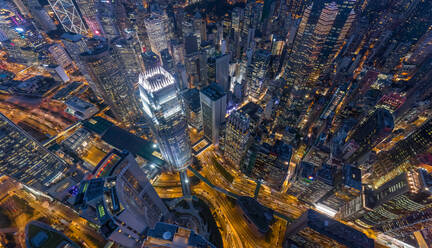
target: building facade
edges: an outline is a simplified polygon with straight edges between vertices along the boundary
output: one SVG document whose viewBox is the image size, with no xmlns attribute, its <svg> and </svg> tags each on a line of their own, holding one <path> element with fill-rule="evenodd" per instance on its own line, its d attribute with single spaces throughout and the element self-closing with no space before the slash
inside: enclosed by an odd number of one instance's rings
<svg viewBox="0 0 432 248">
<path fill-rule="evenodd" d="M 191 158 L 191 148 L 189 138 L 187 131 L 187 123 L 179 94 L 178 94 L 174 77 L 164 69 L 162 67 L 158 67 L 141 74 L 139 80 L 139 84 L 140 94 L 144 112 L 148 122 L 151 126 L 154 135 L 158 142 L 162 154 L 165 160 L 171 165 L 173 170 L 182 170 L 188 166 Z"/>
</svg>

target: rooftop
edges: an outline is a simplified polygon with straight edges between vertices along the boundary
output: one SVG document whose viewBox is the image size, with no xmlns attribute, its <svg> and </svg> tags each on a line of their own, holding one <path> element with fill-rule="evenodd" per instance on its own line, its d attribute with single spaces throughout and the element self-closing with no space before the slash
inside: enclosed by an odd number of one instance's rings
<svg viewBox="0 0 432 248">
<path fill-rule="evenodd" d="M 211 83 L 211 84 L 205 87 L 200 91 L 205 95 L 213 101 L 216 101 L 226 95 L 223 89 L 216 83 Z"/>
<path fill-rule="evenodd" d="M 187 242 L 187 247 L 211 248 L 215 247 L 201 236 L 197 234 L 193 231 L 176 225 L 160 222 L 158 222 L 153 229 L 148 230 L 147 235 L 149 237 L 155 238 L 157 239 L 169 241 L 172 246 L 166 246 L 169 247 L 186 247 L 184 242 Z M 143 247 L 148 247 L 145 242 Z"/>
<path fill-rule="evenodd" d="M 273 210 L 265 207 L 253 198 L 245 196 L 240 196 L 237 201 L 240 207 L 244 212 L 249 220 L 256 226 L 261 233 L 267 233 L 270 229 L 269 225 L 273 219 Z"/>
<path fill-rule="evenodd" d="M 319 213 L 314 210 L 310 209 L 300 218 L 301 220 L 304 215 L 307 219 L 307 226 L 312 229 L 321 234 L 332 239 L 345 246 L 355 248 L 370 248 L 374 247 L 374 243 L 373 239 L 368 238 L 365 234 L 357 230 L 339 222 Z"/>
<path fill-rule="evenodd" d="M 79 98 L 75 96 L 66 101 L 65 104 L 75 109 L 84 111 L 95 106 L 96 105 L 94 105 Z"/>
<path fill-rule="evenodd" d="M 170 85 L 174 84 L 175 81 L 172 75 L 164 69 L 163 68 L 159 66 L 160 67 L 152 68 L 141 74 L 140 73 L 139 80 L 139 84 L 146 90 L 152 93 L 160 90 Z"/>
<path fill-rule="evenodd" d="M 199 90 L 195 88 L 190 88 L 192 89 L 188 89 L 182 92 L 182 96 L 184 101 L 192 111 L 197 112 L 199 112 L 201 107 L 200 106 L 200 99 Z"/>
</svg>

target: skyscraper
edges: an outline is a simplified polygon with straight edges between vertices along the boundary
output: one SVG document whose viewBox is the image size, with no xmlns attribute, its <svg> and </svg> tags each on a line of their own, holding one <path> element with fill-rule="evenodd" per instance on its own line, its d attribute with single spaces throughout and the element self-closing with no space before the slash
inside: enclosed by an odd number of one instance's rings
<svg viewBox="0 0 432 248">
<path fill-rule="evenodd" d="M 95 35 L 102 36 L 104 35 L 104 31 L 101 25 L 100 20 L 98 16 L 97 9 L 97 2 L 94 0 L 76 0 L 76 2 L 78 6 L 84 20 L 87 25 L 92 33 Z"/>
<path fill-rule="evenodd" d="M 82 19 L 79 11 L 76 7 L 73 0 L 49 0 L 48 2 L 53 10 L 59 21 L 63 27 L 66 31 L 84 35 L 87 34 L 87 29 Z"/>
<path fill-rule="evenodd" d="M 285 70 L 286 78 L 289 84 L 304 87 L 311 87 L 313 83 L 317 80 L 321 72 L 327 69 L 338 49 L 340 49 L 343 41 L 354 20 L 355 16 L 353 9 L 356 0 L 343 1 L 339 0 L 335 2 L 324 0 L 315 0 L 305 9 L 301 20 Z"/>
<path fill-rule="evenodd" d="M 106 103 L 110 106 L 115 118 L 127 126 L 133 124 L 136 118 L 138 117 L 136 111 L 134 97 L 132 90 L 132 82 L 129 81 L 123 64 L 114 59 L 111 49 L 107 43 L 103 43 L 90 50 L 81 54 L 80 56 L 82 60 L 86 62 L 88 70 L 93 82 L 95 82 L 96 90 L 96 94 L 100 95 Z"/>
<path fill-rule="evenodd" d="M 208 86 L 204 87 L 200 92 L 201 111 L 202 115 L 204 135 L 206 137 L 214 144 L 218 144 L 221 126 L 225 121 L 227 99 L 226 94 L 222 88 L 216 83 L 213 83 Z"/>
<path fill-rule="evenodd" d="M 68 166 L 58 157 L 46 149 L 37 141 L 2 114 L 0 114 L 0 170 L 3 175 L 6 175 L 32 188 L 42 191 L 46 190 L 53 183 L 61 179 Z"/>
<path fill-rule="evenodd" d="M 120 152 L 116 150 L 112 150 L 98 165 L 95 171 L 93 179 L 82 181 L 79 191 L 76 197 L 75 205 L 80 208 L 81 215 L 90 221 L 95 222 L 100 226 L 100 231 L 104 237 L 126 247 L 136 247 L 142 240 L 142 234 L 150 228 L 154 228 L 161 218 L 168 214 L 168 210 L 148 180 L 144 172 L 138 165 L 133 156 L 128 151 Z"/>
<path fill-rule="evenodd" d="M 253 55 L 251 63 L 247 69 L 247 74 L 246 78 L 247 86 L 247 94 L 249 98 L 253 101 L 257 101 L 266 88 L 265 82 L 266 78 L 265 78 L 270 58 L 271 53 L 265 50 L 260 50 L 256 51 Z"/>
<path fill-rule="evenodd" d="M 147 71 L 140 75 L 139 82 L 140 95 L 146 117 L 151 126 L 154 135 L 158 142 L 162 154 L 165 159 L 171 166 L 175 170 L 181 170 L 187 167 L 191 158 L 191 150 L 189 138 L 187 131 L 187 124 L 184 111 L 181 104 L 180 97 L 177 92 L 175 80 L 171 74 L 161 67 L 158 67 Z"/>
<path fill-rule="evenodd" d="M 249 146 L 249 142 L 251 137 L 250 130 L 251 121 L 248 116 L 244 113 L 240 111 L 234 111 L 228 118 L 225 132 L 224 155 L 227 160 L 237 169 L 239 170 L 241 166 L 241 163 L 246 153 Z"/>
<path fill-rule="evenodd" d="M 229 66 L 230 56 L 229 54 L 226 54 L 216 57 L 215 63 L 216 71 L 215 70 L 216 75 L 215 78 L 217 83 L 222 87 L 224 91 L 228 91 L 230 90 L 229 71 Z"/>
<path fill-rule="evenodd" d="M 149 17 L 145 19 L 145 25 L 151 46 L 152 51 L 157 54 L 158 54 L 163 50 L 168 48 L 168 42 L 166 26 L 166 21 L 167 23 L 166 17 L 157 13 L 152 13 Z"/>
</svg>

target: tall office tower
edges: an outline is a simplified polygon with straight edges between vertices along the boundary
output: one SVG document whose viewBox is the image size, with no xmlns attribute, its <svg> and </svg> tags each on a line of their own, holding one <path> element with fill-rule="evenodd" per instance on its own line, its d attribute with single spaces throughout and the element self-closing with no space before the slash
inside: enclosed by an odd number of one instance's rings
<svg viewBox="0 0 432 248">
<path fill-rule="evenodd" d="M 200 13 L 198 12 L 196 12 L 193 19 L 193 32 L 197 40 L 199 46 L 203 40 L 204 41 L 206 40 L 204 36 L 206 36 L 206 31 L 205 33 L 203 32 L 207 30 L 206 29 L 206 25 Z"/>
<path fill-rule="evenodd" d="M 16 125 L 0 112 L 0 169 L 3 175 L 7 175 L 31 188 L 41 191 L 47 190 L 50 185 L 61 179 L 64 173 L 67 169 L 67 165 L 59 158 L 46 149 L 32 137 Z"/>
<path fill-rule="evenodd" d="M 378 187 L 400 174 L 416 165 L 411 160 L 415 158 L 419 154 L 421 154 L 429 149 L 432 145 L 432 119 L 429 119 L 419 128 L 404 139 L 399 141 L 388 151 L 383 151 L 378 154 L 377 161 L 372 166 L 372 174 L 370 178 L 373 183 L 374 187 Z"/>
<path fill-rule="evenodd" d="M 203 49 L 201 48 L 198 55 L 198 62 L 199 82 L 197 86 L 199 88 L 205 87 L 209 82 L 213 82 L 211 81 L 209 81 L 209 65 L 208 61 L 209 61 L 207 52 Z"/>
<path fill-rule="evenodd" d="M 76 7 L 73 0 L 47 0 L 51 7 L 65 31 L 85 35 L 88 33 L 85 25 L 82 19 L 79 11 Z"/>
<path fill-rule="evenodd" d="M 247 69 L 247 74 L 246 78 L 247 86 L 247 94 L 249 98 L 253 101 L 258 101 L 259 97 L 264 93 L 266 89 L 266 85 L 265 80 L 267 69 L 270 59 L 270 52 L 261 49 L 256 51 L 253 55 L 252 60 L 250 64 Z"/>
<path fill-rule="evenodd" d="M 316 177 L 316 172 L 317 168 L 318 167 L 313 164 L 308 162 L 302 161 L 300 164 L 295 167 L 294 175 L 290 178 L 291 184 L 287 192 L 287 194 L 292 195 L 296 197 L 300 196 L 304 191 L 304 190 L 308 188 Z"/>
<path fill-rule="evenodd" d="M 168 48 L 168 43 L 166 26 L 166 22 L 168 21 L 164 16 L 160 15 L 157 13 L 152 13 L 150 16 L 145 19 L 145 25 L 147 32 L 148 37 L 150 42 L 152 51 L 157 54 L 158 54 L 163 50 Z"/>
<path fill-rule="evenodd" d="M 191 88 L 195 87 L 199 88 L 201 82 L 200 79 L 200 62 L 198 48 L 196 38 L 194 35 L 188 35 L 185 39 L 185 64 L 188 77 L 189 85 Z"/>
<path fill-rule="evenodd" d="M 281 190 L 283 183 L 287 177 L 292 151 L 291 147 L 282 141 L 276 141 L 274 145 L 271 145 L 267 143 L 259 144 L 252 146 L 249 150 L 244 161 L 244 165 L 242 169 L 246 174 L 257 180 L 263 180 L 263 183 L 275 190 Z"/>
<path fill-rule="evenodd" d="M 126 39 L 118 36 L 111 40 L 111 46 L 113 51 L 113 55 L 116 60 L 122 63 L 126 73 L 129 82 L 136 83 L 138 80 L 139 75 L 141 71 L 140 61 L 141 57 L 136 52 L 134 48 L 135 42 L 133 38 Z"/>
<path fill-rule="evenodd" d="M 185 48 L 183 44 L 183 43 L 178 40 L 171 40 L 170 45 L 170 50 L 176 64 L 184 64 L 185 62 Z"/>
<path fill-rule="evenodd" d="M 174 74 L 175 72 L 175 66 L 173 57 L 170 54 L 168 49 L 163 49 L 165 50 L 162 50 L 160 54 L 161 54 L 161 58 L 164 69 L 166 69 L 170 74 Z"/>
<path fill-rule="evenodd" d="M 302 193 L 297 197 L 300 199 L 311 204 L 315 204 L 316 203 L 332 190 L 334 189 L 336 181 L 337 174 L 338 172 L 336 167 L 331 165 L 326 164 L 322 164 L 321 167 L 315 167 L 316 173 L 316 177 L 308 178 L 311 181 L 307 188 L 304 189 Z M 296 180 L 302 180 L 301 178 Z"/>
<path fill-rule="evenodd" d="M 365 155 L 374 147 L 379 143 L 392 132 L 394 126 L 393 117 L 391 113 L 387 109 L 379 108 L 362 123 L 358 126 L 350 136 L 349 141 L 345 145 L 342 151 L 343 153 L 343 159 L 347 160 L 348 162 L 352 163 L 363 157 Z"/>
<path fill-rule="evenodd" d="M 335 2 L 324 0 L 315 0 L 305 10 L 294 41 L 291 53 L 289 56 L 287 66 L 285 69 L 285 74 L 288 84 L 311 88 L 318 78 L 321 72 L 327 70 L 335 55 L 341 47 L 344 40 L 355 18 L 355 14 L 353 8 L 356 1 L 354 0 L 345 1 L 339 0 Z"/>
<path fill-rule="evenodd" d="M 103 43 L 86 52 L 82 53 L 80 56 L 82 60 L 86 62 L 89 73 L 97 89 L 96 94 L 100 94 L 104 101 L 110 106 L 115 118 L 126 126 L 133 125 L 137 117 L 134 99 L 132 89 L 132 82 L 129 82 L 125 76 L 127 76 L 123 65 L 113 57 L 112 50 L 106 43 Z"/>
<path fill-rule="evenodd" d="M 119 6 L 115 6 L 116 2 L 108 0 L 109 1 L 97 1 L 96 5 L 99 22 L 103 30 L 103 35 L 106 39 L 110 40 L 120 35 L 119 27 L 117 26 L 116 21 L 117 17 L 116 17 L 114 12 L 118 7 Z"/>
<path fill-rule="evenodd" d="M 367 191 L 364 205 L 368 212 L 355 221 L 359 225 L 367 228 L 376 227 L 387 222 L 396 220 L 408 214 L 423 210 L 432 203 L 431 176 L 424 168 L 418 168 L 420 169 L 413 170 L 403 173 L 384 184 L 374 191 Z"/>
<path fill-rule="evenodd" d="M 148 180 L 146 175 L 136 162 L 132 154 L 126 151 L 120 152 L 116 150 L 112 150 L 98 165 L 95 171 L 93 179 L 82 181 L 79 191 L 75 199 L 75 206 L 80 207 L 80 214 L 91 222 L 96 222 L 100 227 L 100 231 L 105 238 L 125 247 L 137 247 L 142 241 L 142 235 L 150 228 L 154 228 L 161 218 L 169 213 L 166 207 Z"/>
<path fill-rule="evenodd" d="M 397 72 L 395 76 L 395 80 L 399 81 L 400 80 L 407 81 L 411 79 L 415 75 L 419 68 L 418 68 L 427 58 L 432 52 L 432 30 L 430 30 L 424 34 L 415 45 L 411 50 L 404 58 L 400 67 Z"/>
<path fill-rule="evenodd" d="M 231 20 L 230 37 L 234 39 L 235 39 L 236 36 L 239 35 L 242 27 L 241 25 L 244 14 L 244 9 L 242 8 L 237 7 L 233 9 L 231 15 Z"/>
<path fill-rule="evenodd" d="M 225 121 L 227 99 L 225 91 L 216 83 L 213 83 L 203 88 L 200 92 L 200 97 L 201 109 L 203 124 L 204 136 L 210 140 L 214 145 L 218 145 L 219 141 L 220 130 L 222 125 Z"/>
<path fill-rule="evenodd" d="M 177 170 L 185 169 L 189 164 L 191 157 L 191 150 L 189 138 L 187 131 L 187 124 L 181 102 L 180 97 L 177 92 L 175 78 L 161 67 L 149 70 L 140 75 L 139 82 L 140 93 L 145 115 L 158 142 L 162 154 L 166 161 L 170 164 L 172 169 Z"/>
<path fill-rule="evenodd" d="M 216 83 L 218 83 L 223 89 L 226 92 L 230 90 L 229 66 L 230 56 L 230 55 L 229 54 L 225 54 L 217 57 L 215 62 L 216 66 Z"/>
<path fill-rule="evenodd" d="M 285 7 L 288 12 L 292 14 L 294 18 L 300 18 L 303 13 L 306 6 L 307 6 L 307 2 L 309 2 L 309 0 L 290 0 L 286 1 L 286 7 Z"/>
<path fill-rule="evenodd" d="M 186 117 L 187 121 L 189 125 L 197 130 L 197 131 L 202 129 L 202 116 L 201 112 L 200 93 L 198 89 L 194 88 L 190 89 L 186 89 L 181 93 L 182 95 Z"/>
<path fill-rule="evenodd" d="M 97 2 L 94 0 L 76 0 L 76 2 L 84 20 L 93 35 L 102 36 L 104 36 L 104 31 L 100 22 L 100 20 L 98 16 L 97 7 Z"/>
<path fill-rule="evenodd" d="M 317 212 L 315 210 L 309 209 L 300 217 L 292 223 L 287 226 L 285 238 L 283 245 L 284 248 L 293 247 L 332 247 L 339 248 L 346 247 L 369 248 L 374 248 L 374 240 L 369 238 L 363 233 L 355 229 Z"/>
<path fill-rule="evenodd" d="M 224 148 L 224 157 L 239 171 L 241 167 L 241 164 L 249 146 L 251 135 L 251 128 L 250 130 L 251 121 L 248 115 L 240 111 L 235 111 L 230 114 L 227 121 L 225 133 Z"/>
</svg>

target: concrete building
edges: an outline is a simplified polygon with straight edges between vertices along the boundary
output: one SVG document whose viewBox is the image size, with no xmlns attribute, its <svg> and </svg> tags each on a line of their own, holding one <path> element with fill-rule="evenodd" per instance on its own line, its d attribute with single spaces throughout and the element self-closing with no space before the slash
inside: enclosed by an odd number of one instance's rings
<svg viewBox="0 0 432 248">
<path fill-rule="evenodd" d="M 158 222 L 155 227 L 147 232 L 147 237 L 144 242 L 141 248 L 161 247 L 182 248 L 215 248 L 215 246 L 196 233 L 192 230 L 179 226 L 161 222 Z"/>
<path fill-rule="evenodd" d="M 221 125 L 225 122 L 226 108 L 226 104 L 227 100 L 226 95 L 223 89 L 216 83 L 213 83 L 208 86 L 204 88 L 200 91 L 200 100 L 204 134 L 212 143 L 216 145 L 218 144 L 219 136 Z"/>
<path fill-rule="evenodd" d="M 317 212 L 315 210 L 309 209 L 300 217 L 292 223 L 287 226 L 285 239 L 283 245 L 284 248 L 295 247 L 331 247 L 340 248 L 344 247 L 357 248 L 374 248 L 374 240 L 367 237 L 365 234 L 335 220 Z"/>
<path fill-rule="evenodd" d="M 158 67 L 141 74 L 139 80 L 139 84 L 140 94 L 144 112 L 148 122 L 151 126 L 152 131 L 158 142 L 159 147 L 164 158 L 171 166 L 175 170 L 182 170 L 188 166 L 191 158 L 191 148 L 189 138 L 187 131 L 187 123 L 179 94 L 178 94 L 174 77 L 162 67 Z"/>
<path fill-rule="evenodd" d="M 89 118 L 99 111 L 99 109 L 94 105 L 79 98 L 75 96 L 66 101 L 65 103 L 67 107 L 66 112 L 71 114 L 79 119 L 83 120 Z"/>
<path fill-rule="evenodd" d="M 90 221 L 98 225 L 103 236 L 108 239 L 125 247 L 136 247 L 142 242 L 142 238 L 148 228 L 154 228 L 161 218 L 168 214 L 168 210 L 148 180 L 145 174 L 138 165 L 132 155 L 128 151 L 120 152 L 113 149 L 98 165 L 93 174 L 93 179 L 82 181 L 80 188 L 75 201 L 75 205 L 80 208 L 80 214 Z"/>
</svg>

